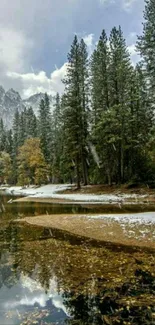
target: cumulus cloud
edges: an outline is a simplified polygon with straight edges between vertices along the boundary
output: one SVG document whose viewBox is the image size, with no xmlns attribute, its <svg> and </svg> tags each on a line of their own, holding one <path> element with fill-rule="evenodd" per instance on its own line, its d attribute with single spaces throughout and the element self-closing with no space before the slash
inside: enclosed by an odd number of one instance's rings
<svg viewBox="0 0 155 325">
<path fill-rule="evenodd" d="M 140 57 L 137 51 L 136 47 L 137 37 L 137 33 L 135 31 L 131 31 L 133 32 L 130 32 L 127 38 L 128 51 L 129 51 L 131 59 L 133 65 L 136 65 L 140 59 Z"/>
<path fill-rule="evenodd" d="M 133 5 L 137 0 L 122 0 L 122 5 L 124 10 L 130 10 L 131 9 Z"/>
<path fill-rule="evenodd" d="M 51 74 L 49 78 L 44 70 L 37 73 L 31 72 L 25 72 L 30 71 L 31 53 L 34 49 L 34 45 L 33 41 L 25 36 L 23 32 L 8 28 L 4 27 L 0 29 L 0 83 L 7 89 L 11 87 L 20 92 L 21 95 L 24 99 L 38 92 L 47 92 L 50 94 L 54 94 L 58 92 L 62 93 L 64 87 L 61 81 L 64 77 L 66 70 L 67 65 L 66 63 L 59 68 L 56 68 Z"/>
<path fill-rule="evenodd" d="M 13 309 L 18 308 L 22 306 L 34 306 L 36 302 L 37 303 L 42 307 L 46 306 L 48 300 L 51 299 L 52 305 L 58 309 L 62 309 L 64 313 L 69 316 L 68 312 L 63 302 L 63 300 L 62 295 L 57 292 L 57 283 L 54 277 L 50 281 L 50 285 L 49 290 L 47 295 L 44 290 L 44 289 L 39 282 L 30 278 L 26 276 L 21 276 L 20 282 L 21 282 L 22 291 L 20 296 L 19 299 L 16 298 L 13 291 L 15 290 L 12 286 L 11 291 L 13 292 L 9 292 L 7 301 L 1 303 L 1 308 L 3 308 L 3 310 L 7 310 L 9 308 Z"/>
<path fill-rule="evenodd" d="M 136 1 L 142 1 L 140 0 L 119 0 L 121 1 L 121 5 L 124 10 L 127 11 L 131 10 L 131 9 L 133 5 Z M 115 4 L 119 1 L 117 0 L 100 0 L 98 1 L 102 4 Z"/>
<path fill-rule="evenodd" d="M 6 90 L 11 87 L 18 91 L 25 98 L 39 91 L 47 91 L 52 94 L 57 91 L 62 92 L 64 87 L 61 80 L 64 76 L 66 69 L 65 56 L 68 50 L 74 34 L 75 29 L 81 36 L 85 34 L 84 39 L 88 47 L 88 52 L 90 57 L 94 47 L 94 36 L 90 31 L 94 30 L 95 34 L 98 33 L 98 27 L 96 27 L 101 25 L 102 17 L 99 13 L 98 3 L 102 4 L 104 9 L 113 4 L 120 4 L 116 7 L 128 11 L 132 7 L 134 3 L 142 0 L 58 0 L 12 0 L 0 0 L 0 85 L 3 85 Z M 60 66 L 53 71 L 51 67 L 56 65 Z M 108 25 L 105 17 L 104 23 Z M 34 71 L 30 67 L 34 66 Z M 134 43 L 133 39 L 130 44 Z"/>
<path fill-rule="evenodd" d="M 136 64 L 139 60 L 140 58 L 136 49 L 136 44 L 132 44 L 128 46 L 128 50 L 130 54 L 132 63 L 134 64 L 132 65 L 136 65 Z"/>
<path fill-rule="evenodd" d="M 137 54 L 136 52 L 136 48 L 135 44 L 132 44 L 128 46 L 128 49 L 131 56 L 133 56 Z"/>
<path fill-rule="evenodd" d="M 14 69 L 18 70 L 22 70 L 25 64 L 24 59 L 24 54 L 30 50 L 32 48 L 33 44 L 31 40 L 26 39 L 22 33 L 22 32 L 14 30 L 7 28 L 1 28 L 0 31 L 0 65 L 2 65 L 6 67 L 10 70 Z"/>
<path fill-rule="evenodd" d="M 23 32 L 1 26 L 0 31 L 0 83 L 5 87 L 7 87 L 12 86 L 11 82 L 7 76 L 7 71 L 12 71 L 21 72 L 29 66 L 29 56 L 33 47 L 33 41 L 25 36 Z"/>
<path fill-rule="evenodd" d="M 58 69 L 52 72 L 50 77 L 47 77 L 46 73 L 51 71 L 50 64 L 47 58 L 50 52 L 59 47 L 59 44 L 65 44 L 69 32 L 73 30 L 74 19 L 73 15 L 76 10 L 76 4 L 79 0 L 52 0 L 45 0 L 44 2 L 41 0 L 22 0 L 15 0 L 11 2 L 8 0 L 1 0 L 0 3 L 0 85 L 7 89 L 12 87 L 21 93 L 25 97 L 38 91 L 62 91 L 63 86 L 60 80 L 65 68 L 65 65 Z M 53 66 L 60 63 L 53 61 L 51 56 L 51 66 Z M 31 66 L 35 65 L 35 73 L 31 73 Z"/>
<path fill-rule="evenodd" d="M 51 73 L 49 77 L 47 75 L 45 71 L 40 71 L 36 74 L 34 71 L 26 73 L 17 72 L 16 65 L 13 65 L 14 69 L 14 71 L 7 70 L 6 74 L 7 80 L 8 78 L 10 85 L 11 83 L 15 85 L 16 85 L 16 90 L 18 90 L 23 98 L 27 98 L 38 92 L 47 92 L 48 94 L 55 95 L 57 92 L 62 93 L 64 90 L 64 85 L 62 81 L 65 76 L 67 69 L 67 63 L 65 63 L 59 68 L 55 67 L 56 69 L 52 72 Z M 94 34 L 88 34 L 83 37 L 84 40 L 87 46 L 89 56 L 91 55 L 94 47 Z M 18 54 L 17 56 L 17 62 L 18 60 Z M 9 68 L 11 67 L 12 69 L 12 64 Z M 22 64 L 22 59 L 21 62 Z"/>
<path fill-rule="evenodd" d="M 94 33 L 93 35 L 92 33 L 87 35 L 83 38 L 86 45 L 87 45 L 88 55 L 90 56 L 91 55 L 94 48 Z"/>
<path fill-rule="evenodd" d="M 49 78 L 45 72 L 46 71 L 41 71 L 38 73 L 20 73 L 7 71 L 7 77 L 13 80 L 14 83 L 20 85 L 21 89 L 20 91 L 23 98 L 26 98 L 38 92 L 46 92 L 54 96 L 56 92 L 62 93 L 64 89 L 64 84 L 63 86 L 62 80 L 64 77 L 66 73 L 67 67 L 67 63 L 64 63 L 64 65 L 58 69 L 58 68 L 51 73 L 51 74 Z"/>
</svg>

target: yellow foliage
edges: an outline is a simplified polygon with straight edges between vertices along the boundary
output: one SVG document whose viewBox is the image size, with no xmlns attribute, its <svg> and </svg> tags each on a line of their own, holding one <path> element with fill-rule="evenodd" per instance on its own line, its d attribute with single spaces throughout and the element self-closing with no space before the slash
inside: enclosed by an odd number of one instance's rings
<svg viewBox="0 0 155 325">
<path fill-rule="evenodd" d="M 47 181 L 48 170 L 48 166 L 46 165 L 44 157 L 40 147 L 40 139 L 38 138 L 30 138 L 25 141 L 24 145 L 19 148 L 19 152 L 17 157 L 19 169 L 19 175 L 18 180 L 19 184 L 24 185 L 32 183 L 39 184 L 43 183 Z"/>
<path fill-rule="evenodd" d="M 3 151 L 1 152 L 0 153 L 0 181 L 6 183 L 7 183 L 11 174 L 11 159 L 9 154 Z"/>
</svg>

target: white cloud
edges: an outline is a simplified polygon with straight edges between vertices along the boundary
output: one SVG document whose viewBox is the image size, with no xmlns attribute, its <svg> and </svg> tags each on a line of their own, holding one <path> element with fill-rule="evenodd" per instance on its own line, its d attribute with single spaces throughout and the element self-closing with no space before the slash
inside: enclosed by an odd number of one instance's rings
<svg viewBox="0 0 155 325">
<path fill-rule="evenodd" d="M 134 44 L 132 44 L 128 46 L 128 49 L 131 56 L 133 56 L 137 54 L 136 51 L 136 45 Z"/>
<path fill-rule="evenodd" d="M 122 0 L 122 5 L 124 10 L 128 10 L 127 11 L 131 9 L 133 5 L 137 0 Z"/>
<path fill-rule="evenodd" d="M 7 28 L 2 28 L 1 26 L 0 33 L 0 65 L 5 66 L 7 69 L 12 70 L 21 71 L 25 65 L 26 61 L 26 56 L 28 52 L 33 46 L 33 45 L 32 41 L 26 38 L 22 32 Z"/>
<path fill-rule="evenodd" d="M 130 32 L 129 37 L 129 39 L 137 39 L 137 33 L 135 32 Z"/>
<path fill-rule="evenodd" d="M 140 58 L 136 50 L 136 44 L 132 44 L 128 46 L 128 50 L 130 54 L 132 63 L 134 64 L 132 65 L 136 65 L 136 64 L 139 60 Z"/>
<path fill-rule="evenodd" d="M 132 10 L 131 9 L 132 7 L 135 2 L 139 0 L 120 0 L 121 2 L 122 8 L 126 11 Z M 115 4 L 119 1 L 117 0 L 100 0 L 98 1 L 102 4 Z"/>
<path fill-rule="evenodd" d="M 116 0 L 100 0 L 98 1 L 102 4 L 108 4 L 115 3 Z"/>
<path fill-rule="evenodd" d="M 94 46 L 94 34 L 89 34 L 87 35 L 83 38 L 83 39 L 87 46 L 88 53 L 89 57 L 92 53 Z"/>
<path fill-rule="evenodd" d="M 50 94 L 55 95 L 56 92 L 62 93 L 64 89 L 64 84 L 63 86 L 62 80 L 64 77 L 66 73 L 67 67 L 67 63 L 64 63 L 64 65 L 58 69 L 58 68 L 51 73 L 50 78 L 46 75 L 45 71 L 41 71 L 38 73 L 33 73 L 35 72 L 29 73 L 20 73 L 8 71 L 7 73 L 7 77 L 21 85 L 21 91 L 20 91 L 23 98 L 26 98 L 38 92 L 46 92 Z"/>
<path fill-rule="evenodd" d="M 50 61 L 52 66 L 56 63 L 60 65 L 61 57 L 61 51 L 67 53 L 67 48 L 76 25 L 78 25 L 78 31 L 82 37 L 83 23 L 84 20 L 86 31 L 91 32 L 87 27 L 87 23 L 91 19 L 92 11 L 91 6 L 88 6 L 89 0 L 45 0 L 44 2 L 41 0 L 0 0 L 0 83 L 6 90 L 11 87 L 20 92 L 22 96 L 27 97 L 33 94 L 37 91 L 46 91 L 53 93 L 56 91 L 62 92 L 64 87 L 61 81 L 64 75 L 66 68 L 66 64 L 52 72 L 49 77 L 45 71 L 50 72 Z M 108 7 L 114 3 L 118 4 L 124 10 L 129 10 L 133 4 L 141 0 L 95 0 L 97 1 Z M 88 54 L 90 56 L 94 47 L 94 34 L 89 34 L 83 37 L 88 47 Z M 54 51 L 58 53 L 58 58 L 57 63 L 55 58 Z M 34 65 L 35 69 L 31 69 L 31 65 Z M 136 41 L 132 38 L 131 44 Z M 95 8 L 95 1 L 94 2 L 94 10 Z M 107 23 L 105 18 L 105 23 Z"/>
<path fill-rule="evenodd" d="M 21 280 L 22 291 L 20 296 L 18 300 L 15 296 L 15 299 L 13 294 L 8 295 L 8 301 L 3 303 L 2 301 L 2 305 L 3 309 L 6 310 L 9 308 L 13 309 L 17 308 L 21 306 L 34 306 L 35 303 L 39 303 L 40 307 L 45 307 L 48 300 L 51 299 L 52 304 L 58 309 L 59 309 L 63 310 L 65 314 L 69 316 L 68 312 L 63 302 L 63 300 L 62 295 L 57 292 L 57 283 L 54 277 L 50 281 L 50 287 L 48 293 L 46 294 L 44 289 L 41 285 L 37 280 L 34 280 L 26 276 L 21 276 L 20 282 Z M 13 291 L 14 289 L 12 286 L 11 290 Z"/>
<path fill-rule="evenodd" d="M 50 72 L 49 67 L 47 56 L 51 52 L 51 65 L 53 66 L 52 52 L 54 48 L 57 49 L 68 41 L 68 36 L 72 33 L 76 12 L 76 8 L 75 4 L 78 3 L 78 0 L 45 0 L 44 2 L 41 0 L 16 0 L 12 1 L 8 0 L 1 0 L 0 3 L 0 83 L 6 90 L 11 87 L 18 91 L 26 97 L 29 93 L 33 94 L 36 89 L 40 91 L 49 88 L 50 81 L 51 77 L 47 77 L 45 72 L 37 72 L 44 70 Z M 52 76 L 52 87 L 57 89 L 56 83 L 63 72 L 63 68 L 56 70 Z M 31 74 L 32 68 L 31 70 L 31 65 L 35 65 L 35 73 Z M 58 89 L 62 89 L 62 85 L 60 82 Z M 57 60 L 60 61 L 60 53 Z M 29 88 L 24 87 L 27 83 Z"/>
<path fill-rule="evenodd" d="M 12 82 L 12 79 L 8 78 L 7 71 L 11 72 L 10 73 L 10 74 L 14 71 L 16 71 L 16 73 L 23 73 L 26 71 L 25 70 L 29 69 L 29 64 L 34 44 L 32 40 L 26 37 L 24 33 L 20 31 L 14 30 L 16 29 L 6 28 L 1 26 L 0 31 L 0 85 L 4 85 L 2 86 L 7 89 L 10 87 L 12 87 L 20 91 L 20 85 Z"/>
</svg>

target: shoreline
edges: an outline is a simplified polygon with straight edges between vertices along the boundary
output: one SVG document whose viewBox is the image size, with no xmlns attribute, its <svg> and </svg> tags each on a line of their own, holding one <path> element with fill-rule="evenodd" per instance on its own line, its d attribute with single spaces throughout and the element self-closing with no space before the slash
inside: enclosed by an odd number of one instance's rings
<svg viewBox="0 0 155 325">
<path fill-rule="evenodd" d="M 146 200 L 140 201 L 135 201 L 137 202 L 131 201 L 124 201 L 123 203 L 117 202 L 113 202 L 113 203 L 97 201 L 98 202 L 82 201 L 74 201 L 63 199 L 46 198 L 28 197 L 23 197 L 21 198 L 17 198 L 13 200 L 11 199 L 12 200 L 8 203 L 15 203 L 19 204 L 26 203 L 31 203 L 33 204 L 38 203 L 62 206 L 70 206 L 79 207 L 85 209 L 86 209 L 91 212 L 92 211 L 96 210 L 96 213 L 108 213 L 106 214 L 113 213 L 117 214 L 120 213 L 129 213 L 150 212 L 154 212 L 155 210 L 155 202 L 153 201 L 149 201 L 149 204 Z"/>
<path fill-rule="evenodd" d="M 67 198 L 59 197 L 61 198 L 49 197 L 41 197 L 29 196 L 25 196 L 23 197 L 17 198 L 12 201 L 15 202 L 33 202 L 46 203 L 65 204 L 71 204 L 90 205 L 111 205 L 109 206 L 116 205 L 120 205 L 120 206 L 124 205 L 128 205 L 147 204 L 154 204 L 155 206 L 155 200 L 141 199 L 137 199 L 137 197 L 134 201 L 133 198 L 122 201 L 118 199 L 118 201 L 113 201 L 110 199 L 106 201 L 100 201 L 102 200 L 94 201 L 84 200 L 82 201 L 78 200 L 74 200 Z"/>
<path fill-rule="evenodd" d="M 147 188 L 131 189 L 127 189 L 122 187 L 118 188 L 119 187 L 95 186 L 97 185 L 82 187 L 81 190 L 76 190 L 75 185 L 65 184 L 49 184 L 39 187 L 32 186 L 24 188 L 19 186 L 5 187 L 1 186 L 0 191 L 5 194 L 12 196 L 11 202 L 35 202 L 57 204 L 70 204 L 96 206 L 98 205 L 107 207 L 108 206 L 115 206 L 120 209 L 124 206 L 131 205 L 138 205 L 153 206 L 155 211 L 155 191 Z M 17 197 L 14 200 L 13 197 Z"/>
<path fill-rule="evenodd" d="M 15 222 L 24 223 L 33 226 L 37 226 L 51 229 L 51 235 L 53 230 L 57 230 L 75 236 L 97 241 L 102 243 L 102 242 L 135 247 L 155 249 L 155 242 L 154 223 L 155 221 L 151 223 L 149 219 L 145 222 L 143 220 L 137 223 L 134 219 L 130 222 L 125 221 L 118 218 L 113 218 L 105 215 L 101 216 L 93 214 L 91 215 L 77 214 L 75 215 L 59 214 L 55 215 L 42 215 L 34 217 L 26 217 L 22 219 L 15 220 Z M 124 216 L 122 213 L 122 217 Z"/>
</svg>

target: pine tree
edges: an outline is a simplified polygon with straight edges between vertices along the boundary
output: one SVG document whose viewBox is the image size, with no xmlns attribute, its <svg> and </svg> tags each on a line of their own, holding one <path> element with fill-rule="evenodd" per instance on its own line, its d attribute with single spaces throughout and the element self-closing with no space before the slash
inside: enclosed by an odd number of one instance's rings
<svg viewBox="0 0 155 325">
<path fill-rule="evenodd" d="M 47 94 L 46 93 L 44 99 L 41 100 L 39 111 L 39 136 L 40 136 L 42 152 L 43 152 L 45 159 L 47 163 L 51 163 L 51 150 L 52 146 L 51 119 L 50 106 L 49 99 Z"/>
<path fill-rule="evenodd" d="M 6 132 L 4 126 L 3 121 L 4 120 L 0 119 L 0 151 L 4 151 L 6 142 Z"/>
<path fill-rule="evenodd" d="M 27 122 L 26 114 L 26 110 L 23 111 L 23 113 L 22 111 L 20 115 L 19 113 L 19 137 L 18 146 L 22 146 L 27 137 L 27 132 L 26 128 Z"/>
<path fill-rule="evenodd" d="M 105 161 L 105 157 L 109 159 L 104 150 L 104 153 L 102 144 L 105 141 L 103 131 L 105 130 L 100 130 L 100 123 L 104 113 L 109 109 L 109 53 L 108 42 L 106 34 L 104 30 L 103 30 L 100 37 L 96 48 L 93 53 L 90 61 L 91 79 L 91 109 L 92 107 L 91 114 L 91 133 L 93 144 L 90 142 L 91 147 L 93 145 L 99 156 L 100 162 L 103 168 L 99 168 L 99 161 L 93 158 L 91 162 L 92 168 L 91 167 L 92 180 L 96 182 L 97 180 L 102 181 L 106 179 L 106 175 L 108 174 L 108 180 L 109 178 L 109 172 L 105 166 L 108 166 Z M 104 160 L 105 164 L 102 164 Z M 110 183 L 110 180 L 107 181 Z"/>
<path fill-rule="evenodd" d="M 105 31 L 103 30 L 96 48 L 93 53 L 91 60 L 91 81 L 92 107 L 92 111 L 93 123 L 95 126 L 100 119 L 103 112 L 109 108 L 109 94 L 108 79 L 109 57 L 109 52 L 107 38 Z"/>
<path fill-rule="evenodd" d="M 20 116 L 18 110 L 16 110 L 13 122 L 13 145 L 14 157 L 17 153 L 17 150 L 19 146 L 20 142 L 19 129 L 20 120 Z"/>
<path fill-rule="evenodd" d="M 38 133 L 38 130 L 37 119 L 32 108 L 33 107 L 29 107 L 27 110 L 26 115 L 26 130 L 27 138 L 32 138 L 30 137 L 34 138 L 37 137 Z"/>
<path fill-rule="evenodd" d="M 130 85 L 132 72 L 132 68 L 129 54 L 127 48 L 125 40 L 120 26 L 118 30 L 115 26 L 111 32 L 109 41 L 110 43 L 110 55 L 109 78 L 109 99 L 110 107 L 117 107 L 117 111 L 118 117 L 121 127 L 118 135 L 119 139 L 116 147 L 118 155 L 117 162 L 118 166 L 117 181 L 120 182 L 124 182 L 125 165 L 125 161 L 126 141 L 128 130 L 128 124 L 130 116 L 129 102 L 130 98 Z"/>
<path fill-rule="evenodd" d="M 139 51 L 143 61 L 143 68 L 145 71 L 146 77 L 148 81 L 147 83 L 148 87 L 149 96 L 150 102 L 151 102 L 153 107 L 155 107 L 155 0 L 145 0 L 144 22 L 143 25 L 143 35 L 138 37 L 137 47 Z"/>
<path fill-rule="evenodd" d="M 64 119 L 65 129 L 66 145 L 70 159 L 73 165 L 75 164 L 76 172 L 76 178 L 77 186 L 79 189 L 81 180 L 83 177 L 84 184 L 87 184 L 87 165 L 86 154 L 87 132 L 87 96 L 86 92 L 87 84 L 87 56 L 86 47 L 83 40 L 79 43 L 76 35 L 72 44 L 70 53 L 68 55 L 68 62 L 67 75 L 65 81 L 64 81 L 66 86 L 65 91 L 65 100 Z"/>
<path fill-rule="evenodd" d="M 63 138 L 62 124 L 62 123 L 61 102 L 59 93 L 56 94 L 54 109 L 52 116 L 52 137 L 53 141 L 52 160 L 52 181 L 55 182 L 61 182 L 61 172 L 60 163 L 62 155 Z"/>
<path fill-rule="evenodd" d="M 12 159 L 13 151 L 13 138 L 12 129 L 6 132 L 6 138 L 5 151 L 10 154 L 10 155 Z"/>
<path fill-rule="evenodd" d="M 138 64 L 135 69 L 133 69 L 131 81 L 130 86 L 130 118 L 128 122 L 128 127 L 129 131 L 128 138 L 128 158 L 127 156 L 128 162 L 128 175 L 129 179 L 143 179 L 142 173 L 142 169 L 146 171 L 146 166 L 144 166 L 147 159 L 147 147 L 153 122 L 153 117 L 152 110 L 150 106 L 149 101 L 147 94 L 147 83 L 143 72 L 142 65 Z"/>
<path fill-rule="evenodd" d="M 80 121 L 81 127 L 81 154 L 82 172 L 82 176 L 84 185 L 87 185 L 89 180 L 88 179 L 88 148 L 87 150 L 88 144 L 88 116 L 89 104 L 88 99 L 89 95 L 88 80 L 89 77 L 88 72 L 88 57 L 87 48 L 85 43 L 83 39 L 81 39 L 80 46 L 80 86 L 81 106 L 81 123 Z"/>
</svg>

